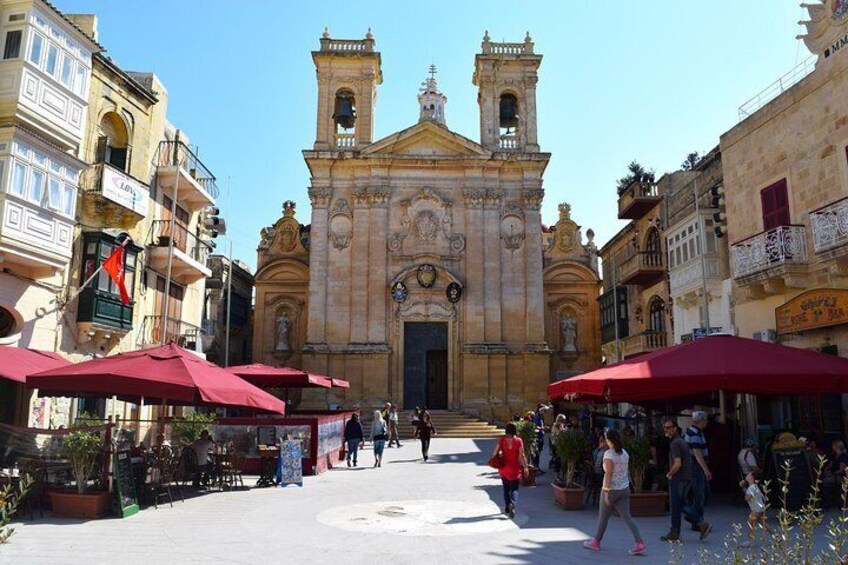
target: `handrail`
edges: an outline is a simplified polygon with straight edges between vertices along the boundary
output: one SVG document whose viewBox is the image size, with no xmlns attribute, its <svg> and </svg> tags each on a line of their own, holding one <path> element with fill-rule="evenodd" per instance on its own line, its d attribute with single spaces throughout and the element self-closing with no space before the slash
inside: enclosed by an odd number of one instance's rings
<svg viewBox="0 0 848 565">
<path fill-rule="evenodd" d="M 784 227 L 791 227 L 806 228 L 806 225 L 802 224 L 787 224 L 759 232 L 746 238 L 730 244 L 730 248 L 731 247 L 741 244 L 749 240 L 781 228 Z"/>
<path fill-rule="evenodd" d="M 807 214 L 811 215 L 820 212 L 837 204 L 844 201 L 848 200 L 848 196 L 839 199 L 828 203 L 816 209 L 812 210 Z"/>
<path fill-rule="evenodd" d="M 161 141 L 157 153 L 157 159 L 155 165 L 161 167 L 178 167 L 191 177 L 213 198 L 218 198 L 219 192 L 215 177 L 194 152 L 182 141 Z"/>
<path fill-rule="evenodd" d="M 212 245 L 191 233 L 187 227 L 177 222 L 174 222 L 174 236 L 171 238 L 171 220 L 155 220 L 152 224 L 152 234 L 151 245 L 158 247 L 166 247 L 172 244 L 181 251 L 187 254 L 193 259 L 204 265 L 212 249 Z"/>
<path fill-rule="evenodd" d="M 788 72 L 769 85 L 756 95 L 741 105 L 738 110 L 738 120 L 740 122 L 750 116 L 776 98 L 785 91 L 799 82 L 814 70 L 817 59 L 817 55 L 812 55 L 803 61 Z"/>
</svg>

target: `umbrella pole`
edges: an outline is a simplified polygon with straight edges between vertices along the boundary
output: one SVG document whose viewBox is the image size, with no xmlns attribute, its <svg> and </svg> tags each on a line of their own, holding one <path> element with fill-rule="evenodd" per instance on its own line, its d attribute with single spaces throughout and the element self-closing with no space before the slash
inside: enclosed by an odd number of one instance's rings
<svg viewBox="0 0 848 565">
<path fill-rule="evenodd" d="M 719 424 L 726 424 L 726 396 L 724 391 L 720 389 L 719 394 Z"/>
</svg>

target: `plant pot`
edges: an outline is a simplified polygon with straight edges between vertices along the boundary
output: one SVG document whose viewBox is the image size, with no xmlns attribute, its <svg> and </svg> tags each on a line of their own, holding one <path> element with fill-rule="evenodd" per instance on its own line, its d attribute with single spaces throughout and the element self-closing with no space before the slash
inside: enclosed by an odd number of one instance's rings
<svg viewBox="0 0 848 565">
<path fill-rule="evenodd" d="M 528 487 L 536 487 L 536 478 L 538 469 L 531 465 L 528 468 L 528 469 L 526 474 L 522 474 L 521 481 L 521 486 Z"/>
<path fill-rule="evenodd" d="M 109 509 L 109 493 L 101 491 L 97 492 L 91 492 L 84 494 L 68 491 L 51 491 L 49 494 L 51 501 L 53 515 L 58 517 L 79 518 L 97 518 L 106 515 Z"/>
<path fill-rule="evenodd" d="M 668 502 L 668 493 L 663 491 L 646 491 L 637 493 L 631 493 L 630 502 L 630 510 L 632 516 L 662 516 L 666 514 Z"/>
<path fill-rule="evenodd" d="M 584 489 L 582 486 L 570 487 L 565 487 L 556 481 L 551 483 L 556 504 L 566 510 L 579 510 L 583 508 L 583 503 Z"/>
</svg>

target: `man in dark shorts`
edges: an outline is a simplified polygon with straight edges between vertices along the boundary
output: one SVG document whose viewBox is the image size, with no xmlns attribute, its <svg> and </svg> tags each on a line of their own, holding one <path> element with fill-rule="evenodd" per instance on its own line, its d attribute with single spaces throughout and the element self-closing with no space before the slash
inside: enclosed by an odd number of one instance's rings
<svg viewBox="0 0 848 565">
<path fill-rule="evenodd" d="M 691 455 L 689 447 L 685 441 L 677 432 L 677 424 L 670 419 L 663 422 L 663 429 L 666 436 L 670 441 L 669 446 L 669 470 L 666 476 L 669 482 L 671 521 L 671 527 L 669 533 L 660 537 L 661 541 L 670 542 L 680 541 L 681 517 L 683 510 L 683 496 L 688 489 L 692 470 Z"/>
</svg>

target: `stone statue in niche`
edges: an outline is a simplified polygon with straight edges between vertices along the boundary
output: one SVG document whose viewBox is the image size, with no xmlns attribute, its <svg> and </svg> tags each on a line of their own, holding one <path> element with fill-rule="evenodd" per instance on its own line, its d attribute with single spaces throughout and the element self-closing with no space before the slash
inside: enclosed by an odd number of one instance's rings
<svg viewBox="0 0 848 565">
<path fill-rule="evenodd" d="M 291 323 L 287 313 L 283 312 L 277 320 L 277 337 L 275 351 L 282 352 L 290 351 L 289 334 Z"/>
<path fill-rule="evenodd" d="M 577 337 L 577 320 L 571 316 L 563 316 L 561 320 L 562 344 L 563 342 L 562 351 L 566 353 L 576 353 L 577 351 L 576 341 Z"/>
</svg>

